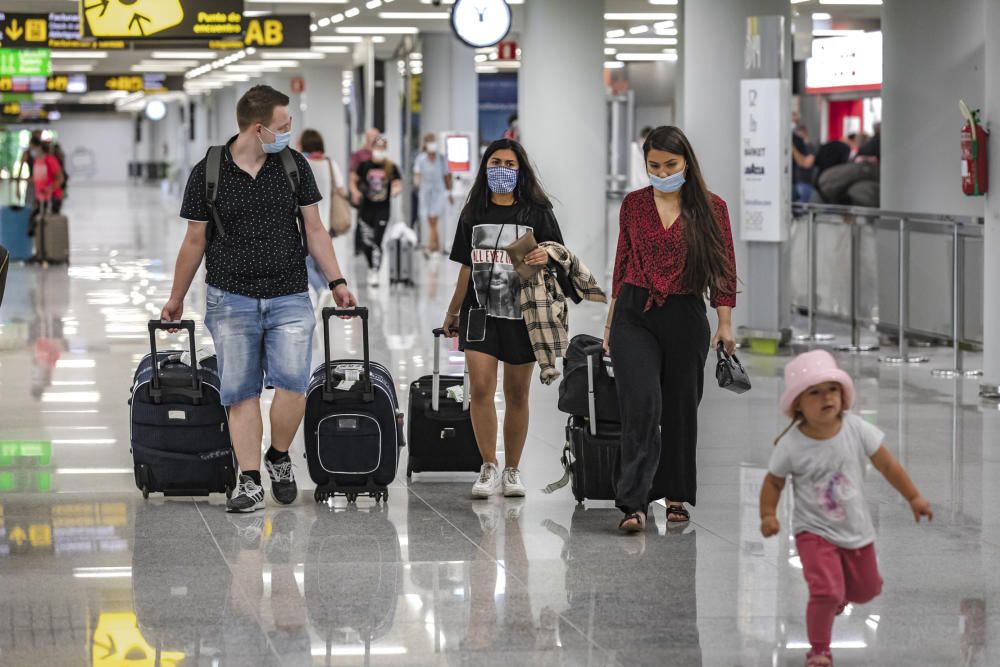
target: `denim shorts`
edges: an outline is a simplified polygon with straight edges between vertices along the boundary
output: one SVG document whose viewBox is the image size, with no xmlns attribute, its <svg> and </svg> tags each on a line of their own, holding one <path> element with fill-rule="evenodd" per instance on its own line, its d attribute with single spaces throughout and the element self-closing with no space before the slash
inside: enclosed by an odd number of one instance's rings
<svg viewBox="0 0 1000 667">
<path fill-rule="evenodd" d="M 259 396 L 265 386 L 305 394 L 310 379 L 312 342 L 315 325 L 314 309 L 307 292 L 268 299 L 251 298 L 208 286 L 205 323 L 213 338 L 221 380 L 221 401 L 227 407 Z"/>
</svg>

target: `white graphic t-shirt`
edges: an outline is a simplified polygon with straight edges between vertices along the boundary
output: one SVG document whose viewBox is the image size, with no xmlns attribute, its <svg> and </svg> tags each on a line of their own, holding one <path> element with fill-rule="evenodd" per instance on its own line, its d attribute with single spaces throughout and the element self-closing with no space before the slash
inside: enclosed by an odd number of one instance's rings
<svg viewBox="0 0 1000 667">
<path fill-rule="evenodd" d="M 806 532 L 817 534 L 837 546 L 849 549 L 858 549 L 874 542 L 875 531 L 863 493 L 865 471 L 870 459 L 882 444 L 885 433 L 856 414 L 844 413 L 841 431 L 831 439 L 819 441 L 806 436 L 796 427 L 783 437 L 773 451 L 768 468 L 771 474 L 784 479 L 790 477 L 794 491 L 793 530 L 795 534 Z"/>
</svg>

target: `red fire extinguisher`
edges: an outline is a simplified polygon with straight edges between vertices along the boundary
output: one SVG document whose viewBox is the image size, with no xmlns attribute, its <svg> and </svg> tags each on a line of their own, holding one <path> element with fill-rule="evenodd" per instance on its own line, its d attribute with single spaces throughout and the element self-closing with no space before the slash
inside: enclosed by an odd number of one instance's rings
<svg viewBox="0 0 1000 667">
<path fill-rule="evenodd" d="M 979 110 L 970 110 L 964 102 L 960 100 L 960 109 L 966 120 L 961 132 L 961 169 L 962 189 L 964 194 L 970 196 L 980 196 L 986 193 L 988 189 L 988 133 L 979 123 Z"/>
</svg>

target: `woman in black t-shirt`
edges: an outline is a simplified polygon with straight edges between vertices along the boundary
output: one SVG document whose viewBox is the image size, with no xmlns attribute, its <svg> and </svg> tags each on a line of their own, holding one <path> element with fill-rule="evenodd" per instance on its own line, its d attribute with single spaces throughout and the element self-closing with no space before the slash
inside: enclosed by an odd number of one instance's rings
<svg viewBox="0 0 1000 667">
<path fill-rule="evenodd" d="M 461 217 L 451 252 L 451 259 L 463 265 L 443 326 L 450 337 L 458 336 L 465 355 L 470 377 L 472 423 L 484 464 L 471 494 L 477 498 L 488 498 L 502 486 L 505 497 L 522 496 L 526 493 L 518 469 L 528 430 L 528 397 L 535 361 L 533 349 L 520 309 L 520 281 L 505 248 L 530 230 L 537 242 L 554 241 L 562 244 L 562 236 L 551 210 L 551 202 L 538 182 L 522 145 L 510 139 L 501 139 L 488 146 Z M 500 361 L 504 364 L 504 393 L 506 408 L 504 421 L 505 467 L 502 476 L 497 467 L 496 446 L 498 425 L 494 399 Z M 548 264 L 548 255 L 543 249 L 537 248 L 524 258 L 531 266 Z"/>
<path fill-rule="evenodd" d="M 356 246 L 358 251 L 365 256 L 369 267 L 368 284 L 373 287 L 378 286 L 378 273 L 381 266 L 381 246 L 389 221 L 391 210 L 391 198 L 399 195 L 402 189 L 401 177 L 398 168 L 387 156 L 387 140 L 383 135 L 374 141 L 371 160 L 363 161 L 351 175 L 351 188 L 353 200 L 359 205 L 358 224 L 356 230 Z"/>
</svg>

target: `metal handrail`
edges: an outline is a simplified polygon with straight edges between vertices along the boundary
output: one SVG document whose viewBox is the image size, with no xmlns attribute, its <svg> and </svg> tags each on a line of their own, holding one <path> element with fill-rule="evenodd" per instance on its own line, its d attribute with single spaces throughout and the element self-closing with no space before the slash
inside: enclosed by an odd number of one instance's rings
<svg viewBox="0 0 1000 667">
<path fill-rule="evenodd" d="M 857 301 L 859 263 L 860 227 L 874 223 L 878 220 L 895 220 L 898 226 L 899 271 L 897 293 L 899 307 L 898 338 L 898 354 L 881 360 L 888 363 L 921 363 L 927 361 L 926 357 L 910 356 L 906 347 L 909 265 L 907 242 L 907 223 L 946 227 L 952 238 L 952 325 L 953 367 L 948 369 L 934 369 L 933 374 L 940 377 L 974 376 L 983 374 L 980 370 L 964 370 L 962 361 L 961 338 L 961 320 L 964 309 L 964 291 L 961 287 L 964 258 L 960 240 L 972 227 L 976 233 L 972 236 L 981 236 L 985 218 L 979 216 L 921 213 L 866 207 L 811 203 L 795 203 L 792 207 L 793 217 L 805 217 L 807 226 L 808 331 L 806 339 L 817 340 L 815 313 L 816 307 L 816 236 L 814 228 L 821 216 L 852 216 L 851 220 L 841 220 L 842 224 L 851 224 L 850 318 L 852 334 L 851 345 L 842 349 L 850 351 L 868 351 L 876 348 L 861 346 Z"/>
</svg>

